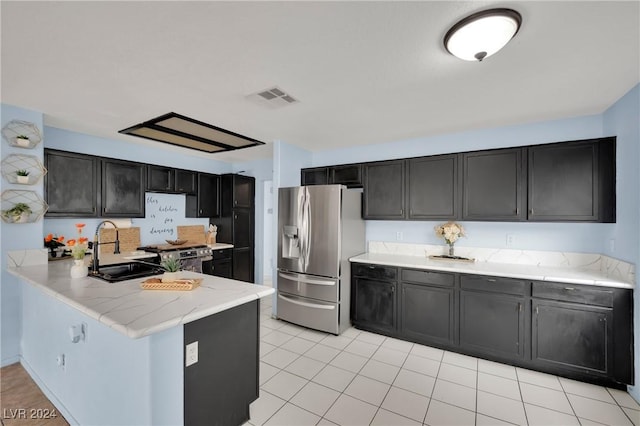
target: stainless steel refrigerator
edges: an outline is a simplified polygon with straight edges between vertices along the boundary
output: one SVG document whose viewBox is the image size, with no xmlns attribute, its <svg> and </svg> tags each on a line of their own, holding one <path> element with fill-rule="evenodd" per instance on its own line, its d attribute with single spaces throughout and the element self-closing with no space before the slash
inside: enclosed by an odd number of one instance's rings
<svg viewBox="0 0 640 426">
<path fill-rule="evenodd" d="M 365 252 L 365 224 L 361 217 L 361 191 L 347 189 L 341 185 L 316 185 L 278 189 L 278 230 L 277 317 L 286 321 L 338 335 L 350 326 L 350 267 L 349 258 Z"/>
</svg>

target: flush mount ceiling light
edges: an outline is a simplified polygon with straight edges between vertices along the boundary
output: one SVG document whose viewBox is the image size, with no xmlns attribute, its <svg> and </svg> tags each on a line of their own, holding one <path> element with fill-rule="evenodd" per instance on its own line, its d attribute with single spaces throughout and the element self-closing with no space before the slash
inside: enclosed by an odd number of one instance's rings
<svg viewBox="0 0 640 426">
<path fill-rule="evenodd" d="M 485 58 L 491 56 L 505 46 L 515 35 L 519 29 L 522 21 L 521 14 L 511 9 L 500 8 L 482 11 L 471 15 L 456 23 L 447 33 L 444 38 L 445 48 L 453 55 L 461 59 L 469 61 L 481 61 Z"/>
<path fill-rule="evenodd" d="M 265 144 L 262 142 L 185 116 L 171 112 L 137 125 L 119 131 L 119 133 L 132 135 L 161 142 L 210 153 L 241 149 Z"/>
</svg>

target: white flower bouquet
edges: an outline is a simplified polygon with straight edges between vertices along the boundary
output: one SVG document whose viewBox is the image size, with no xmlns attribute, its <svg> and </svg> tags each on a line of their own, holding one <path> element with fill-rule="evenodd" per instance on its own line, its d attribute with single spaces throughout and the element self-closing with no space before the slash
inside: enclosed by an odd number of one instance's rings
<svg viewBox="0 0 640 426">
<path fill-rule="evenodd" d="M 439 225 L 434 228 L 437 236 L 443 238 L 449 246 L 449 254 L 453 256 L 453 246 L 456 241 L 460 238 L 466 236 L 463 226 L 454 222 L 447 222 L 447 223 Z"/>
</svg>

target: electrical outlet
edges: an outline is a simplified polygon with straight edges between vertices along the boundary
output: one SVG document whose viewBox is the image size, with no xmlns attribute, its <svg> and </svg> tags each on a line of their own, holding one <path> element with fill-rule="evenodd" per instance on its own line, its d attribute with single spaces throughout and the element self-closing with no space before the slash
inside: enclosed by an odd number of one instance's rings
<svg viewBox="0 0 640 426">
<path fill-rule="evenodd" d="M 59 368 L 60 368 L 64 371 L 66 367 L 66 359 L 65 354 L 59 354 L 56 359 L 56 362 Z"/>
<path fill-rule="evenodd" d="M 185 360 L 185 366 L 187 367 L 194 364 L 198 362 L 198 341 L 196 341 L 186 345 Z"/>
<path fill-rule="evenodd" d="M 403 239 L 403 232 L 399 231 L 397 232 L 396 233 L 396 240 L 398 241 L 402 241 Z"/>
<path fill-rule="evenodd" d="M 506 237 L 506 246 L 509 247 L 513 247 L 514 244 L 516 239 L 514 234 L 507 234 Z"/>
</svg>

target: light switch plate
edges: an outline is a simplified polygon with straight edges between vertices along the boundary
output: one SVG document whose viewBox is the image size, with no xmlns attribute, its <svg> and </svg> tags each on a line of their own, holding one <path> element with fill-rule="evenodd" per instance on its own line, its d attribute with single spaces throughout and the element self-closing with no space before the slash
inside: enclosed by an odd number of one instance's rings
<svg viewBox="0 0 640 426">
<path fill-rule="evenodd" d="M 196 341 L 186 345 L 185 358 L 185 366 L 187 367 L 194 364 L 198 362 L 198 341 Z"/>
</svg>

